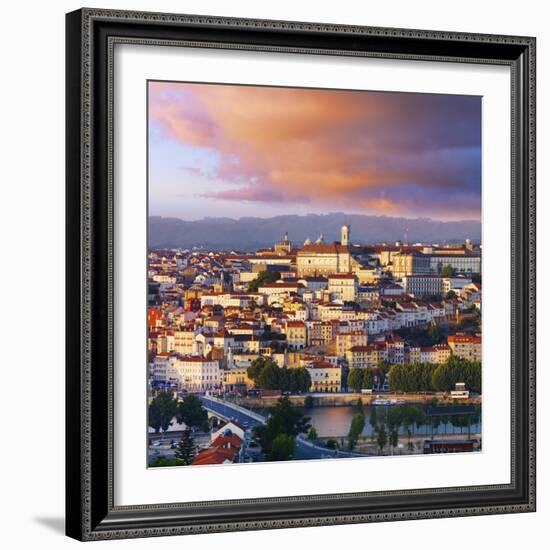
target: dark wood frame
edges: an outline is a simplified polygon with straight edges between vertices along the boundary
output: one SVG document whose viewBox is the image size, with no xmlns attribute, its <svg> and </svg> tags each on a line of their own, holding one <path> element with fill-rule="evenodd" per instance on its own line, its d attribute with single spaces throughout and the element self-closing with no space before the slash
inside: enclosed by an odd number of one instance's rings
<svg viewBox="0 0 550 550">
<path fill-rule="evenodd" d="M 83 9 L 67 14 L 66 59 L 67 66 L 66 195 L 67 215 L 66 410 L 66 535 L 84 540 L 382 521 L 535 511 L 535 39 L 530 37 L 502 36 L 198 16 Z M 113 228 L 112 189 L 112 56 L 114 44 L 124 42 L 337 55 L 346 55 L 509 65 L 511 69 L 512 103 L 512 213 L 512 358 L 512 444 L 511 483 L 504 485 L 239 500 L 193 504 L 181 503 L 115 507 L 113 499 L 112 424 L 113 397 L 112 384 L 113 355 L 112 300 Z"/>
</svg>

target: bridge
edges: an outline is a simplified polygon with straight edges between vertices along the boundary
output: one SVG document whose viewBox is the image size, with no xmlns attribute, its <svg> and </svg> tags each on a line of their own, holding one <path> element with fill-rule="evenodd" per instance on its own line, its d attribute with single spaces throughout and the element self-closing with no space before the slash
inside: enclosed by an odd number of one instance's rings
<svg viewBox="0 0 550 550">
<path fill-rule="evenodd" d="M 267 418 L 250 410 L 232 403 L 212 397 L 200 396 L 204 408 L 211 413 L 227 421 L 233 420 L 247 429 L 251 429 L 255 426 L 266 423 Z M 355 453 L 341 450 L 330 449 L 316 445 L 300 434 L 296 439 L 296 447 L 294 458 L 299 460 L 312 459 L 343 458 L 356 458 L 360 457 L 364 458 L 372 455 Z"/>
</svg>

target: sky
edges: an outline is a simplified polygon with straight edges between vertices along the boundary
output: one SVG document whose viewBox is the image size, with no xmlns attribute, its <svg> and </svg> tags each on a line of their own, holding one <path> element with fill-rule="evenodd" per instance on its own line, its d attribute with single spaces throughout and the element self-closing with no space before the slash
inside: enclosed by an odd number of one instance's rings
<svg viewBox="0 0 550 550">
<path fill-rule="evenodd" d="M 481 97 L 427 94 L 164 82 L 149 82 L 149 214 L 193 220 L 209 217 L 269 217 L 278 215 L 341 212 L 446 220 L 481 219 Z"/>
</svg>

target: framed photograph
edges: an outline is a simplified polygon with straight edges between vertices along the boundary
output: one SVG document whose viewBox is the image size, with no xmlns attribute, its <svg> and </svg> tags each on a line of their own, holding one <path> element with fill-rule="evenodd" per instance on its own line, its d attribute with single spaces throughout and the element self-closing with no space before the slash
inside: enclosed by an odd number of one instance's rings
<svg viewBox="0 0 550 550">
<path fill-rule="evenodd" d="M 183 15 L 84 9 L 67 14 L 67 536 L 91 540 L 535 511 L 535 38 Z"/>
</svg>

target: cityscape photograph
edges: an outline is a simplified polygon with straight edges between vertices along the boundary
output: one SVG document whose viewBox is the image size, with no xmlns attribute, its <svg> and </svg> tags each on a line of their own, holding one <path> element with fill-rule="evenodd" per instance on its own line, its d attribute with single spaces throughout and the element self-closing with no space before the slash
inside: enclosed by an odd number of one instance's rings
<svg viewBox="0 0 550 550">
<path fill-rule="evenodd" d="M 147 463 L 149 467 L 205 466 L 293 460 L 384 457 L 475 452 L 482 451 L 482 350 L 481 97 L 475 96 L 148 81 L 148 239 L 147 262 Z"/>
</svg>

